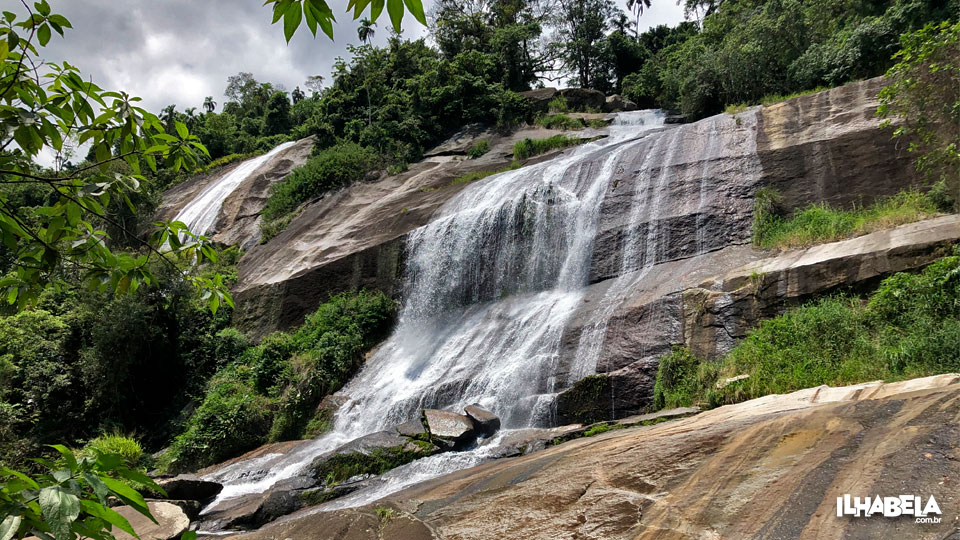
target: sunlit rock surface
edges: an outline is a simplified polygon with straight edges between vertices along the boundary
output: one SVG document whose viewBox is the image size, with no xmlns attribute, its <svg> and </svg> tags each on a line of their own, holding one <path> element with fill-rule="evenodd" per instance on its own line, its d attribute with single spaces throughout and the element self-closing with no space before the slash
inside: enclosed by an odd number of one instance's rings
<svg viewBox="0 0 960 540">
<path fill-rule="evenodd" d="M 580 439 L 525 456 L 491 462 L 412 487 L 367 507 L 348 510 L 306 509 L 238 538 L 250 540 L 317 537 L 317 531 L 336 532 L 330 538 L 359 539 L 431 539 L 466 540 L 603 538 L 608 539 L 793 538 L 799 539 L 884 538 L 947 538 L 958 525 L 960 472 L 960 375 L 944 375 L 896 383 L 871 383 L 839 388 L 819 387 L 782 395 L 774 395 L 708 411 L 692 417 L 651 426 L 626 429 Z M 859 497 L 913 495 L 936 498 L 943 513 L 939 524 L 917 524 L 912 517 L 836 517 L 836 498 L 846 494 Z"/>
</svg>

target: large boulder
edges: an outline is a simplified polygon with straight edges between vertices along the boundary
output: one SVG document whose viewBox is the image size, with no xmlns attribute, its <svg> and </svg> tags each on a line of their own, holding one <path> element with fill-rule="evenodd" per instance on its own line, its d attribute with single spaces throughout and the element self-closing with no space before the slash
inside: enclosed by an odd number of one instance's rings
<svg viewBox="0 0 960 540">
<path fill-rule="evenodd" d="M 571 110 L 578 111 L 584 111 L 591 109 L 599 112 L 603 109 L 606 102 L 606 98 L 603 92 L 591 89 L 583 88 L 568 88 L 560 91 L 560 94 L 564 99 Z"/>
<path fill-rule="evenodd" d="M 465 407 L 465 413 L 474 423 L 478 431 L 486 436 L 490 436 L 500 429 L 501 425 L 501 419 L 488 410 L 477 404 L 473 404 Z"/>
<path fill-rule="evenodd" d="M 126 519 L 141 540 L 172 540 L 177 539 L 189 528 L 190 520 L 183 510 L 176 505 L 165 502 L 149 502 L 148 507 L 156 522 L 152 521 L 129 506 L 122 506 L 113 509 Z M 113 533 L 116 540 L 133 540 L 133 536 L 116 528 Z"/>
<path fill-rule="evenodd" d="M 637 110 L 637 105 L 632 101 L 618 94 L 614 94 L 606 98 L 603 108 L 603 112 L 632 111 Z"/>
<path fill-rule="evenodd" d="M 221 484 L 216 482 L 205 480 L 195 475 L 189 474 L 182 474 L 172 478 L 158 480 L 157 483 L 164 491 L 169 499 L 202 501 L 210 499 L 219 494 L 223 488 Z"/>
<path fill-rule="evenodd" d="M 423 411 L 426 425 L 432 439 L 439 439 L 457 448 L 462 448 L 475 440 L 477 436 L 477 431 L 473 421 L 469 417 L 448 411 L 433 409 L 427 409 Z"/>
<path fill-rule="evenodd" d="M 556 88 L 543 88 L 518 93 L 527 101 L 529 110 L 533 113 L 547 113 L 549 109 L 549 103 L 557 96 L 558 92 Z"/>
</svg>

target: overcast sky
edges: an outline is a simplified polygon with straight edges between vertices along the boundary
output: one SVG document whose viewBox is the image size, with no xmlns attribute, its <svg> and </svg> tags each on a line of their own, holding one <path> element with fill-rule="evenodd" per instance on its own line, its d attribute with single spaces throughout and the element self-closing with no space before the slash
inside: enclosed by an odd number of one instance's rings
<svg viewBox="0 0 960 540">
<path fill-rule="evenodd" d="M 175 103 L 180 111 L 191 106 L 200 109 L 204 96 L 213 95 L 220 111 L 227 77 L 242 71 L 251 72 L 257 80 L 282 84 L 288 91 L 303 83 L 307 76 L 321 74 L 328 80 L 336 56 L 347 57 L 346 45 L 359 43 L 356 33 L 357 24 L 345 11 L 347 0 L 332 0 L 331 6 L 338 19 L 333 43 L 321 34 L 315 40 L 304 24 L 288 46 L 284 41 L 280 25 L 270 25 L 271 11 L 259 0 L 127 0 L 53 0 L 53 10 L 66 16 L 74 26 L 63 39 L 55 34 L 46 48 L 41 50 L 47 61 L 68 60 L 105 89 L 120 90 L 142 97 L 145 107 L 154 112 Z M 641 29 L 663 23 L 674 25 L 682 20 L 682 8 L 673 0 L 654 0 L 653 7 L 645 11 L 640 21 Z M 424 36 L 427 31 L 408 14 L 404 19 L 404 37 Z M 376 29 L 375 44 L 384 44 L 388 34 L 389 19 L 384 11 Z M 424 0 L 424 7 L 428 10 L 432 0 Z"/>
</svg>

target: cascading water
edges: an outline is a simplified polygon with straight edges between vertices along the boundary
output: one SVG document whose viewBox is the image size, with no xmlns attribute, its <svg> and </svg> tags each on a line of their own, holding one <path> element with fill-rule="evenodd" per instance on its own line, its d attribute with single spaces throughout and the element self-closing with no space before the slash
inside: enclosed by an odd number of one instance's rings
<svg viewBox="0 0 960 540">
<path fill-rule="evenodd" d="M 279 145 L 267 153 L 244 161 L 228 173 L 212 181 L 178 213 L 174 220 L 183 222 L 193 234 L 208 234 L 214 225 L 224 201 L 237 187 L 260 167 L 268 162 L 275 156 L 296 143 L 291 141 Z"/>
<path fill-rule="evenodd" d="M 556 392 L 563 389 L 560 384 L 594 372 L 607 325 L 622 290 L 655 264 L 669 237 L 659 224 L 669 201 L 670 164 L 683 149 L 683 128 L 662 129 L 664 114 L 657 110 L 618 114 L 607 138 L 583 145 L 556 159 L 493 176 L 468 188 L 446 204 L 431 222 L 410 234 L 403 306 L 395 331 L 340 394 L 349 399 L 339 410 L 331 432 L 272 462 L 263 474 L 246 476 L 258 463 L 241 461 L 210 477 L 226 486 L 213 506 L 223 499 L 263 491 L 279 480 L 298 474 L 316 457 L 358 437 L 408 421 L 424 408 L 460 409 L 477 402 L 500 416 L 505 430 L 548 424 Z M 616 280 L 582 335 L 568 381 L 558 381 L 562 333 L 584 300 L 603 201 L 627 174 L 634 176 L 619 274 L 634 277 Z M 325 507 L 363 504 L 414 483 L 478 463 L 497 442 L 497 437 L 475 450 L 427 457 L 385 474 L 376 490 L 359 492 Z M 624 172 L 625 157 L 645 156 L 639 171 Z"/>
</svg>

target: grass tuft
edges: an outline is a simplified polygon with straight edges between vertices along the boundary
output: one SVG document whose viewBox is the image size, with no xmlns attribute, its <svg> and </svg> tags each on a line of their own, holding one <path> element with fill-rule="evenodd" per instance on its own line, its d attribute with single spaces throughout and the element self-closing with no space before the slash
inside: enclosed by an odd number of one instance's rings
<svg viewBox="0 0 960 540">
<path fill-rule="evenodd" d="M 585 124 L 579 119 L 568 116 L 565 114 L 555 114 L 546 116 L 539 116 L 535 122 L 537 125 L 546 129 L 573 130 L 579 130 L 584 128 Z"/>
<path fill-rule="evenodd" d="M 556 135 L 545 139 L 534 139 L 526 138 L 516 143 L 513 150 L 515 159 L 522 160 L 534 156 L 549 152 L 553 150 L 574 146 L 588 142 L 588 140 L 560 135 Z"/>
<path fill-rule="evenodd" d="M 779 194 L 772 190 L 762 189 L 757 192 L 755 199 L 754 228 L 753 245 L 765 249 L 786 249 L 801 248 L 858 236 L 939 215 L 944 210 L 938 202 L 928 194 L 915 190 L 903 191 L 893 196 L 884 198 L 869 207 L 857 206 L 849 210 L 837 209 L 823 203 L 811 205 L 795 214 L 792 218 L 786 219 L 781 216 Z"/>
</svg>

